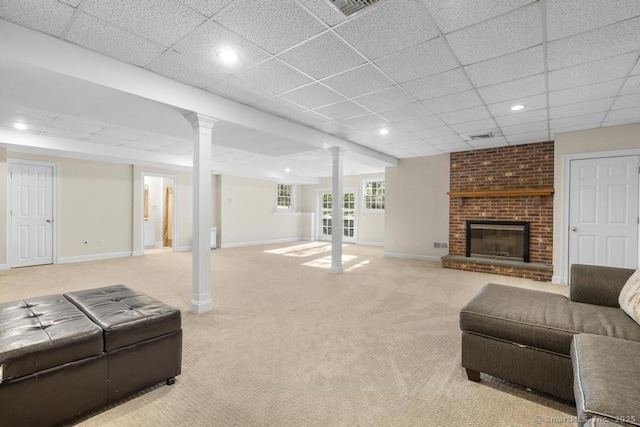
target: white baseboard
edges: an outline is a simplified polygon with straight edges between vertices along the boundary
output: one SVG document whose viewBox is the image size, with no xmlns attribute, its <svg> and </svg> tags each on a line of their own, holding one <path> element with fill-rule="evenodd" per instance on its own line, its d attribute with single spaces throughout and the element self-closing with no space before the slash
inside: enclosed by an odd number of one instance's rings
<svg viewBox="0 0 640 427">
<path fill-rule="evenodd" d="M 178 252 L 188 252 L 192 251 L 192 246 L 178 246 L 180 247 L 176 247 L 175 251 Z"/>
<path fill-rule="evenodd" d="M 562 285 L 563 284 L 561 276 L 552 276 L 551 283 L 556 284 Z"/>
<path fill-rule="evenodd" d="M 222 243 L 220 248 L 230 248 L 243 247 L 265 245 L 272 244 L 296 242 L 300 241 L 300 238 L 288 238 L 271 240 L 263 241 L 245 242 L 229 243 Z"/>
<path fill-rule="evenodd" d="M 385 252 L 384 257 L 391 258 L 412 259 L 429 261 L 442 263 L 442 260 L 440 256 L 420 255 L 416 254 L 398 253 L 389 252 Z"/>
<path fill-rule="evenodd" d="M 0 264 L 0 270 L 8 270 L 9 268 L 8 264 Z"/>
<path fill-rule="evenodd" d="M 384 242 L 374 242 L 362 241 L 358 241 L 357 243 L 358 245 L 371 246 L 380 247 L 384 247 Z"/>
<path fill-rule="evenodd" d="M 132 252 L 132 256 L 142 256 L 144 255 L 144 251 L 142 250 L 138 250 L 140 251 L 136 251 Z"/>
<path fill-rule="evenodd" d="M 59 257 L 57 261 L 58 264 L 62 264 L 82 262 L 103 260 L 116 258 L 127 257 L 133 256 L 131 251 L 126 251 L 124 252 L 118 252 L 108 253 L 89 255 L 76 256 L 66 257 Z"/>
</svg>

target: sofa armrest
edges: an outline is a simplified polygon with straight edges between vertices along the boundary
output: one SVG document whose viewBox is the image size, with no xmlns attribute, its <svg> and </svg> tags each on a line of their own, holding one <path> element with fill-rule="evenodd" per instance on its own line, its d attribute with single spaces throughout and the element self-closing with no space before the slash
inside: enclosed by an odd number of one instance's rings
<svg viewBox="0 0 640 427">
<path fill-rule="evenodd" d="M 577 302 L 586 303 L 603 306 L 619 307 L 618 298 L 621 290 L 630 276 L 635 272 L 635 270 L 623 268 L 577 264 L 571 265 L 571 282 L 569 292 L 569 300 Z"/>
</svg>

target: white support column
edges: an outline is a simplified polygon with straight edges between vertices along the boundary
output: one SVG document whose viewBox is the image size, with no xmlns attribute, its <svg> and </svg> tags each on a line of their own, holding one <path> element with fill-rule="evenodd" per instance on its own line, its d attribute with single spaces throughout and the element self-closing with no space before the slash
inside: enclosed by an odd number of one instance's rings
<svg viewBox="0 0 640 427">
<path fill-rule="evenodd" d="M 211 166 L 212 140 L 212 130 L 218 119 L 196 113 L 190 113 L 184 117 L 191 123 L 194 130 L 193 145 L 193 218 L 192 279 L 192 290 L 191 311 L 197 314 L 205 313 L 212 310 L 211 287 L 211 257 L 210 234 L 212 210 Z"/>
<path fill-rule="evenodd" d="M 333 274 L 343 274 L 342 259 L 343 225 L 343 160 L 344 150 L 339 147 L 328 148 L 332 154 L 332 239 L 331 266 L 330 272 Z"/>
</svg>

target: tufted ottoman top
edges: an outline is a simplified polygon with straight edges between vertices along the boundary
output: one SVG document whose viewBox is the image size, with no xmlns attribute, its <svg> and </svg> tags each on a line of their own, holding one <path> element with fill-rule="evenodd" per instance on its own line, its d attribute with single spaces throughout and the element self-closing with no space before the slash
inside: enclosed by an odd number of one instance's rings
<svg viewBox="0 0 640 427">
<path fill-rule="evenodd" d="M 181 320 L 180 311 L 140 292 L 131 289 L 123 285 L 105 287 L 67 293 L 63 295 L 81 310 L 104 330 L 104 350 L 109 351 L 164 335 L 181 329 Z"/>
<path fill-rule="evenodd" d="M 101 329 L 61 295 L 50 295 L 9 302 L 0 303 L 0 381 L 18 378 L 53 367 L 103 353 L 103 341 Z"/>
</svg>

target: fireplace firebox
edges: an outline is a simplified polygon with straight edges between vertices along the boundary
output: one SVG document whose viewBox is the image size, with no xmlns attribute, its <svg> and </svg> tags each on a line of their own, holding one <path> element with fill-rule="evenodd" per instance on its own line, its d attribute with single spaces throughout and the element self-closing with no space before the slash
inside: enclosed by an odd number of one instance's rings
<svg viewBox="0 0 640 427">
<path fill-rule="evenodd" d="M 530 227 L 529 222 L 517 221 L 466 221 L 466 257 L 476 257 L 510 261 L 529 262 L 529 241 Z"/>
</svg>

